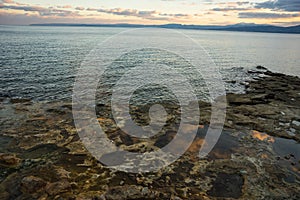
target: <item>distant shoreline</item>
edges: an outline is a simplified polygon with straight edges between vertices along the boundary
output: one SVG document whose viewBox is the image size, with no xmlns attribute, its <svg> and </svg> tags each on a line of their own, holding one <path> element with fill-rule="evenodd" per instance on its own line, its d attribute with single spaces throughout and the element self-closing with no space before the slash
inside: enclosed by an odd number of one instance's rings
<svg viewBox="0 0 300 200">
<path fill-rule="evenodd" d="M 128 28 L 160 28 L 177 29 L 200 30 L 206 30 L 227 31 L 248 32 L 252 32 L 275 33 L 283 33 L 296 34 L 300 34 L 300 25 L 286 27 L 274 26 L 270 25 L 248 24 L 240 23 L 242 24 L 228 25 L 224 26 L 204 25 L 190 25 L 174 24 L 154 25 L 132 24 L 78 24 L 58 23 L 49 23 L 45 24 L 31 24 L 28 26 L 52 26 L 75 27 L 95 27 Z"/>
</svg>

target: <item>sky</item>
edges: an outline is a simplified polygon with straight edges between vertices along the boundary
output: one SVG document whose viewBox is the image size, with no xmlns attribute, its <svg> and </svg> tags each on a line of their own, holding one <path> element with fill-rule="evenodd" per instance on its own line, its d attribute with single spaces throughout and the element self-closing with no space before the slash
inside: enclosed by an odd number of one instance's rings
<svg viewBox="0 0 300 200">
<path fill-rule="evenodd" d="M 224 25 L 240 23 L 273 24 L 271 25 L 285 26 L 300 25 L 300 0 L 0 0 L 0 24 L 26 25 L 37 23 L 75 23 L 112 24 L 119 23 L 142 24 L 166 24 L 171 23 L 205 25 Z"/>
</svg>

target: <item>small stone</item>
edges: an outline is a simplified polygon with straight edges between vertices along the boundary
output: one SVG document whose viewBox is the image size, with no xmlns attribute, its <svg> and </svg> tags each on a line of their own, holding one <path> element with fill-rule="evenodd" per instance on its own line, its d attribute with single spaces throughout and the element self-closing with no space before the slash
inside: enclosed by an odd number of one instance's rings
<svg viewBox="0 0 300 200">
<path fill-rule="evenodd" d="M 24 177 L 21 182 L 21 190 L 25 193 L 29 193 L 27 194 L 34 193 L 35 193 L 39 191 L 46 186 L 46 182 L 42 179 L 38 177 L 32 176 L 27 176 L 29 177 Z"/>
<path fill-rule="evenodd" d="M 143 197 L 144 196 L 148 196 L 146 195 L 150 192 L 149 191 L 148 187 L 144 187 L 141 192 L 142 192 Z"/>
<path fill-rule="evenodd" d="M 289 136 L 295 136 L 296 134 L 290 131 L 286 131 Z"/>
<path fill-rule="evenodd" d="M 166 182 L 169 183 L 171 179 L 169 176 L 166 176 Z"/>
<path fill-rule="evenodd" d="M 37 199 L 40 200 L 47 200 L 48 199 L 48 195 L 46 194 L 45 194 L 41 196 Z"/>
<path fill-rule="evenodd" d="M 260 65 L 259 64 L 256 68 L 257 69 L 262 70 L 266 70 L 268 69 Z"/>
<path fill-rule="evenodd" d="M 50 195 L 54 196 L 59 194 L 65 192 L 69 191 L 71 189 L 71 185 L 67 180 L 63 180 L 61 181 L 60 181 L 48 184 L 46 187 L 46 192 Z"/>
<path fill-rule="evenodd" d="M 15 154 L 12 154 L 0 153 L 0 166 L 11 167 L 15 167 L 19 165 L 21 160 L 22 159 L 17 158 Z"/>
<path fill-rule="evenodd" d="M 137 184 L 139 184 L 139 185 L 143 183 L 143 179 L 138 177 L 136 179 Z"/>
<path fill-rule="evenodd" d="M 291 122 L 293 123 L 291 124 L 294 124 L 296 126 L 300 126 L 300 122 L 295 120 Z"/>
<path fill-rule="evenodd" d="M 124 180 L 120 181 L 120 185 L 123 186 L 124 185 L 124 181 L 122 181 Z"/>
<path fill-rule="evenodd" d="M 291 157 L 295 158 L 295 155 L 294 154 L 290 154 L 290 158 Z"/>
<path fill-rule="evenodd" d="M 294 128 L 290 128 L 290 132 L 294 134 L 296 131 Z"/>
<path fill-rule="evenodd" d="M 276 160 L 280 160 L 282 158 L 280 156 L 276 156 Z"/>
</svg>

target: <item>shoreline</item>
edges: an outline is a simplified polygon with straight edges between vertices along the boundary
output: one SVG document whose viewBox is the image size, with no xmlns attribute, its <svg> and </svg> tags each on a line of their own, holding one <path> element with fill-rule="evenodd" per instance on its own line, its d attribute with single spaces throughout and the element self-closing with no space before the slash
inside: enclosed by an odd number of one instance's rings
<svg viewBox="0 0 300 200">
<path fill-rule="evenodd" d="M 99 27 L 122 28 L 160 28 L 188 30 L 197 30 L 226 31 L 238 32 L 271 33 L 294 34 L 299 34 L 300 30 L 299 29 L 300 25 L 289 26 L 287 27 L 278 26 L 262 24 L 235 24 L 219 26 L 215 25 L 196 25 L 174 24 L 166 24 L 156 25 L 134 24 L 79 24 L 57 23 L 48 23 L 46 24 L 29 24 L 29 26 L 53 27 Z"/>
<path fill-rule="evenodd" d="M 200 112 L 200 121 L 196 138 L 185 154 L 174 163 L 156 172 L 143 174 L 135 174 L 113 171 L 107 168 L 93 158 L 85 149 L 80 141 L 72 119 L 72 106 L 70 102 L 41 103 L 33 103 L 28 100 L 16 99 L 6 99 L 1 102 L 1 126 L 0 142 L 4 141 L 0 152 L 0 195 L 3 199 L 16 198 L 37 198 L 51 199 L 55 198 L 108 199 L 148 198 L 173 199 L 213 199 L 224 198 L 245 199 L 278 198 L 299 199 L 300 181 L 300 155 L 296 153 L 300 148 L 300 78 L 272 72 L 263 67 L 258 67 L 256 71 L 248 71 L 258 75 L 257 79 L 247 82 L 245 94 L 227 94 L 227 114 L 222 135 L 212 152 L 206 158 L 198 159 L 198 151 L 204 141 L 203 136 L 206 132 L 210 119 L 210 103 L 199 102 Z M 118 146 L 131 152 L 144 152 L 156 150 L 171 141 L 176 133 L 176 127 L 178 120 L 175 113 L 170 112 L 169 124 L 165 128 L 165 133 L 147 140 L 140 140 L 122 133 L 108 113 L 110 109 L 104 105 L 98 105 L 98 120 L 110 139 Z M 145 114 L 147 109 L 132 109 L 134 115 L 139 116 L 140 124 L 146 123 L 149 119 Z M 286 152 L 278 147 L 285 146 Z M 191 131 L 187 127 L 186 134 Z"/>
</svg>

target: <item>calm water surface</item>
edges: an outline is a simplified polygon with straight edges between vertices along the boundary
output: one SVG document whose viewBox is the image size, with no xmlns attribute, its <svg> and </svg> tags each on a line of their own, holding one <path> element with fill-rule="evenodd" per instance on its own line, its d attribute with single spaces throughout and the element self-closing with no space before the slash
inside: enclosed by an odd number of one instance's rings
<svg viewBox="0 0 300 200">
<path fill-rule="evenodd" d="M 38 101 L 70 100 L 71 98 L 75 75 L 83 60 L 93 47 L 113 35 L 128 29 L 121 28 L 75 27 L 40 27 L 18 26 L 0 26 L 0 97 L 13 97 L 28 98 Z M 226 86 L 229 91 L 236 92 L 242 92 L 242 87 L 238 84 L 249 78 L 246 71 L 258 65 L 262 65 L 274 71 L 300 76 L 300 35 L 288 34 L 262 33 L 224 32 L 212 31 L 178 30 L 201 44 L 206 50 L 214 61 L 219 69 L 225 81 L 236 80 L 237 84 L 227 84 Z M 192 77 L 192 83 L 196 87 L 204 86 L 201 82 L 201 77 Z M 106 79 L 101 91 L 104 93 L 107 85 L 112 85 L 111 81 L 115 80 L 115 78 Z M 144 94 L 138 95 L 141 100 L 145 100 L 149 95 L 146 89 L 139 91 Z M 198 98 L 205 97 L 205 90 L 197 91 Z M 118 72 L 118 68 L 114 67 L 109 73 L 112 77 Z M 162 93 L 154 93 L 163 97 L 166 94 Z"/>
</svg>

